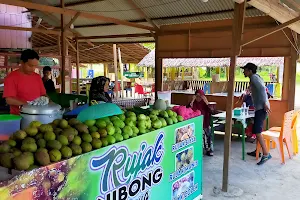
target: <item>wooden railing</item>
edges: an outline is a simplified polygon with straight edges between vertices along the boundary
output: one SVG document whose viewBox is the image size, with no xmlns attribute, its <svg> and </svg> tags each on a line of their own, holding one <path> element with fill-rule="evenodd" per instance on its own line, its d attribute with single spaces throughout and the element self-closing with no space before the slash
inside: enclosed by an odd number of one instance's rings
<svg viewBox="0 0 300 200">
<path fill-rule="evenodd" d="M 201 89 L 202 90 L 204 89 L 204 85 L 207 83 L 211 83 L 213 81 L 198 80 L 190 80 L 192 81 L 187 81 L 187 88 L 191 89 L 196 91 L 197 90 Z"/>
<path fill-rule="evenodd" d="M 199 80 L 190 80 L 192 81 L 187 81 L 187 88 L 190 88 L 195 91 L 196 90 L 200 89 L 202 90 L 204 89 L 204 85 L 207 83 L 211 83 L 213 81 Z M 249 86 L 249 82 L 245 81 L 236 81 L 235 84 L 235 92 L 242 92 L 246 90 Z M 273 82 L 265 82 L 265 85 L 267 85 Z"/>
</svg>

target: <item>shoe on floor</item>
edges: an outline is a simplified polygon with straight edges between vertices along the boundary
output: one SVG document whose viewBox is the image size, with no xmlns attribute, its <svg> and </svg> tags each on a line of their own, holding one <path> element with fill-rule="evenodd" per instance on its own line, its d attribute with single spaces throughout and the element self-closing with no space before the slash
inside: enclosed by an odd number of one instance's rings
<svg viewBox="0 0 300 200">
<path fill-rule="evenodd" d="M 263 155 L 261 159 L 257 164 L 258 165 L 262 165 L 263 164 L 272 158 L 272 157 L 270 153 L 267 155 Z"/>
<path fill-rule="evenodd" d="M 213 156 L 213 151 L 212 150 L 208 150 L 206 153 L 207 156 Z"/>
<path fill-rule="evenodd" d="M 254 157 L 256 157 L 256 150 L 255 150 L 251 152 L 247 152 L 247 155 Z M 261 153 L 259 153 L 259 157 L 261 157 Z"/>
<path fill-rule="evenodd" d="M 253 143 L 257 140 L 256 139 L 252 137 L 247 137 L 246 140 L 246 142 Z"/>
</svg>

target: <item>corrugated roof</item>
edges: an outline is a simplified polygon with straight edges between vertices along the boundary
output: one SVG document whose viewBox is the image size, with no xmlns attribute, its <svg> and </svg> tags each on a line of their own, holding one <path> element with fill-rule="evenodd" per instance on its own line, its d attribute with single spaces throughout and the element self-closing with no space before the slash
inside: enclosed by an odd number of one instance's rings
<svg viewBox="0 0 300 200">
<path fill-rule="evenodd" d="M 230 66 L 230 58 L 191 58 L 187 59 L 163 59 L 163 67 L 223 67 Z M 282 57 L 243 57 L 237 59 L 237 66 L 243 66 L 247 64 L 248 62 L 252 62 L 258 66 L 277 66 L 282 68 L 284 65 L 284 58 Z M 154 67 L 155 65 L 155 50 L 152 50 L 149 54 L 142 59 L 138 64 L 138 66 L 149 67 Z"/>
<path fill-rule="evenodd" d="M 234 12 L 232 11 L 225 11 L 227 12 L 222 12 L 213 14 L 207 13 L 208 14 L 203 14 L 191 17 L 184 17 L 172 19 L 162 19 L 154 20 L 155 23 L 159 25 L 168 25 L 172 24 L 189 23 L 205 21 L 211 21 L 228 19 L 232 19 L 233 17 Z M 253 17 L 262 16 L 263 14 L 262 12 L 256 9 L 253 8 L 251 9 L 246 10 L 246 16 L 249 17 Z"/>
<path fill-rule="evenodd" d="M 177 16 L 189 14 L 202 13 L 209 13 L 222 11 L 231 10 L 235 7 L 232 6 L 234 5 L 232 0 L 209 0 L 209 1 L 205 3 L 199 0 L 169 0 L 161 2 L 157 1 L 141 0 L 134 0 L 138 7 L 139 7 L 143 10 L 148 17 L 153 18 L 164 17 Z"/>
<path fill-rule="evenodd" d="M 173 24 L 196 22 L 229 19 L 233 19 L 234 2 L 231 0 L 209 0 L 205 3 L 200 0 L 165 0 L 161 1 L 139 0 L 133 0 L 138 8 L 139 7 L 157 26 Z M 141 17 L 138 13 L 130 4 L 127 0 L 64 0 L 67 8 L 111 17 L 133 22 L 134 23 L 141 23 L 150 26 L 143 17 Z M 101 21 L 83 18 L 80 17 L 73 23 L 75 27 L 74 30 L 84 36 L 91 36 L 116 35 L 144 33 L 149 33 L 149 31 L 132 27 L 114 24 Z M 56 28 L 60 27 L 60 14 L 55 14 L 51 13 L 46 14 L 38 11 L 31 11 Z M 131 42 L 154 41 L 154 38 L 115 38 L 113 39 L 101 39 L 93 40 L 93 42 Z M 247 17 L 261 16 L 266 15 L 252 6 L 247 6 L 246 15 Z M 60 0 L 34 0 L 34 2 L 55 6 L 60 6 Z M 70 16 L 66 16 L 66 21 L 72 20 Z"/>
<path fill-rule="evenodd" d="M 230 19 L 233 17 L 234 3 L 232 0 L 210 0 L 205 3 L 199 0 L 167 0 L 161 1 L 139 0 L 134 0 L 135 4 L 150 18 L 159 26 L 164 25 L 182 23 L 208 21 Z M 65 3 L 69 9 L 88 12 L 134 22 L 142 22 L 146 20 L 139 15 L 137 11 L 129 4 L 127 0 L 101 0 L 97 1 L 77 0 L 66 0 Z M 78 27 L 85 28 L 84 34 L 90 33 L 87 35 L 97 34 L 99 30 L 95 26 L 101 27 L 111 31 L 100 31 L 105 33 L 109 32 L 108 35 L 112 35 L 125 33 L 138 33 L 137 29 L 129 27 L 124 27 L 120 32 L 118 28 L 113 27 L 110 23 L 82 18 L 79 17 L 74 23 L 75 28 Z M 245 15 L 250 17 L 266 15 L 255 8 L 250 8 L 249 5 Z M 59 6 L 60 2 L 59 0 L 33 0 L 36 2 L 50 5 Z M 38 16 L 43 17 L 52 25 L 55 25 L 48 16 L 43 15 L 39 12 L 34 11 Z M 60 15 L 56 14 L 52 14 L 54 17 L 58 22 L 60 19 Z M 83 32 L 81 29 L 77 31 Z M 105 24 L 105 27 L 100 26 Z"/>
<path fill-rule="evenodd" d="M 104 16 L 116 18 L 128 21 L 133 20 L 141 19 L 140 15 L 134 10 L 132 8 L 127 2 L 127 1 L 122 0 L 118 0 L 110 1 L 104 0 L 106 1 L 99 1 L 82 5 L 72 6 L 67 8 L 71 9 L 88 12 L 95 14 L 103 15 Z M 79 19 L 77 22 L 77 19 L 74 23 L 74 25 L 82 25 L 93 24 L 92 22 L 82 23 L 80 23 Z"/>
</svg>

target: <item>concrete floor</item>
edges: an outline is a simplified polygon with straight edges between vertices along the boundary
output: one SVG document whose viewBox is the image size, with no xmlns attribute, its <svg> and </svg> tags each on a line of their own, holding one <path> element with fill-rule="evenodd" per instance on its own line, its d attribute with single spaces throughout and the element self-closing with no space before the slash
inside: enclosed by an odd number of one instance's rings
<svg viewBox="0 0 300 200">
<path fill-rule="evenodd" d="M 215 200 L 213 199 L 221 200 L 225 199 L 240 200 L 289 200 L 300 199 L 300 156 L 294 156 L 293 159 L 289 159 L 285 148 L 286 160 L 286 164 L 281 165 L 279 155 L 276 149 L 272 149 L 271 152 L 273 158 L 262 166 L 257 166 L 255 158 L 246 155 L 246 161 L 241 160 L 242 145 L 240 141 L 236 138 L 233 139 L 230 159 L 229 182 L 231 186 L 238 187 L 244 191 L 243 195 L 239 197 L 225 197 L 222 195 L 216 195 L 213 191 L 214 187 L 220 188 L 222 184 L 223 155 L 224 149 L 223 140 L 223 136 L 217 136 L 215 143 L 215 151 L 213 157 L 204 156 L 203 165 L 203 200 Z M 255 145 L 250 143 L 246 143 L 246 147 L 247 151 L 251 151 L 255 149 Z"/>
</svg>

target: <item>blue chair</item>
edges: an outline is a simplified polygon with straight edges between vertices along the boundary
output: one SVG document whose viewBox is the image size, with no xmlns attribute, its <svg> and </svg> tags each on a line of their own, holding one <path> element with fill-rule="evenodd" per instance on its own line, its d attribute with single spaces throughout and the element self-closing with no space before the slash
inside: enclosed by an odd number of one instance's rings
<svg viewBox="0 0 300 200">
<path fill-rule="evenodd" d="M 273 96 L 274 94 L 275 88 L 275 84 L 271 83 L 266 86 L 266 87 L 271 95 Z"/>
<path fill-rule="evenodd" d="M 211 93 L 210 88 L 210 83 L 205 83 L 203 87 L 203 90 L 205 94 L 210 94 Z"/>
</svg>

